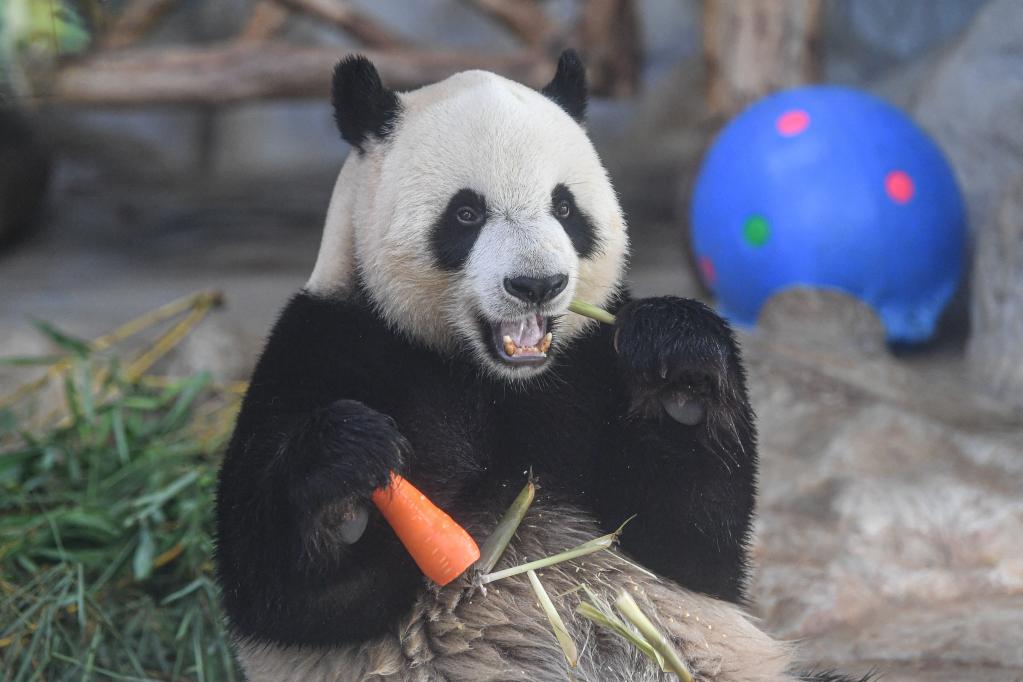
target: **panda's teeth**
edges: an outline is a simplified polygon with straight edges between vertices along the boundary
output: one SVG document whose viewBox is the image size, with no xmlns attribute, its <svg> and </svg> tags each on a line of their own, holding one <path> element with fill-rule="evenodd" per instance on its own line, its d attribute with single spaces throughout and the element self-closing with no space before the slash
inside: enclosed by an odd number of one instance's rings
<svg viewBox="0 0 1023 682">
<path fill-rule="evenodd" d="M 507 355 L 514 356 L 518 350 L 516 345 L 512 339 L 510 335 L 505 335 L 502 340 L 504 349 Z"/>
<path fill-rule="evenodd" d="M 540 342 L 537 347 L 539 352 L 545 354 L 547 353 L 550 347 L 552 342 L 553 336 L 551 332 L 547 332 Z"/>
</svg>

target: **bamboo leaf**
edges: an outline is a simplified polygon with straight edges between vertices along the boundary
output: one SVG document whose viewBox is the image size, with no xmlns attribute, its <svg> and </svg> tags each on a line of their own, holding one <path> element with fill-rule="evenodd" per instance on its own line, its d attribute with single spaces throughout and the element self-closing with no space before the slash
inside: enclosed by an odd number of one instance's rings
<svg viewBox="0 0 1023 682">
<path fill-rule="evenodd" d="M 88 356 L 91 352 L 91 348 L 88 342 L 60 330 L 53 325 L 47 322 L 39 320 L 33 320 L 32 325 L 52 342 L 61 348 L 81 357 Z"/>
<path fill-rule="evenodd" d="M 542 608 L 552 627 L 555 635 L 565 655 L 570 667 L 575 668 L 578 662 L 578 650 L 567 629 L 561 617 L 535 572 L 529 569 L 527 576 Z"/>
<path fill-rule="evenodd" d="M 153 493 L 145 495 L 135 499 L 131 504 L 135 507 L 142 507 L 157 508 L 176 495 L 199 478 L 201 472 L 192 470 L 188 472 L 180 477 L 172 483 L 164 488 Z"/>
<path fill-rule="evenodd" d="M 576 610 L 582 616 L 605 628 L 623 637 L 659 666 L 665 672 L 669 672 L 662 656 L 634 628 L 630 626 L 618 616 L 607 602 L 596 595 L 587 585 L 583 584 L 581 587 L 585 592 L 590 602 L 581 602 Z"/>
<path fill-rule="evenodd" d="M 163 599 L 160 603 L 162 605 L 168 605 L 194 592 L 205 585 L 208 581 L 204 578 L 199 578 L 191 582 L 181 589 L 174 592 Z"/>
<path fill-rule="evenodd" d="M 92 536 L 99 540 L 110 539 L 119 536 L 119 530 L 111 523 L 96 513 L 91 513 L 81 509 L 72 509 L 59 514 L 55 520 L 66 533 L 68 528 L 93 531 Z"/>
<path fill-rule="evenodd" d="M 65 359 L 65 356 L 59 355 L 44 355 L 40 356 L 8 356 L 0 357 L 0 366 L 9 366 L 13 367 L 28 366 L 48 366 L 53 365 Z"/>
<path fill-rule="evenodd" d="M 89 371 L 88 366 L 83 360 L 79 360 L 74 367 L 73 380 L 77 386 L 82 415 L 90 425 L 94 424 L 96 420 L 95 408 L 93 398 L 93 391 L 91 375 Z"/>
<path fill-rule="evenodd" d="M 138 581 L 148 578 L 152 571 L 156 547 L 153 539 L 147 525 L 143 524 L 139 530 L 139 540 L 134 555 L 132 564 L 134 577 Z"/>
<path fill-rule="evenodd" d="M 122 464 L 128 463 L 130 456 L 127 433 L 126 432 L 122 408 L 119 406 L 113 409 L 111 413 L 111 424 L 114 437 L 115 449 L 119 459 Z"/>
<path fill-rule="evenodd" d="M 622 590 L 615 602 L 615 606 L 625 619 L 629 621 L 650 644 L 663 658 L 665 663 L 670 670 L 675 673 L 682 682 L 692 682 L 692 676 L 675 649 L 667 640 L 661 632 L 642 611 L 632 597 L 626 591 Z"/>
<path fill-rule="evenodd" d="M 193 405 L 200 393 L 211 381 L 211 374 L 204 372 L 192 377 L 182 383 L 173 406 L 161 423 L 161 430 L 170 430 L 181 424 L 183 418 Z"/>
</svg>

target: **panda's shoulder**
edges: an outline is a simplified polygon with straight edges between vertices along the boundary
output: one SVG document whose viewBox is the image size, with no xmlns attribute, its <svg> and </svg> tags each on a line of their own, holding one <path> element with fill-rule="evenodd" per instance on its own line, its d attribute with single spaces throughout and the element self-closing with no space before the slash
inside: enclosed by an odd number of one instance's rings
<svg viewBox="0 0 1023 682">
<path fill-rule="evenodd" d="M 374 332 L 383 332 L 385 327 L 363 296 L 356 293 L 348 295 L 323 295 L 301 290 L 292 296 L 282 310 L 272 332 L 272 336 L 296 334 L 321 338 L 340 337 L 350 338 L 354 335 L 358 338 Z"/>
<path fill-rule="evenodd" d="M 393 335 L 368 303 L 361 297 L 323 296 L 301 290 L 290 299 L 281 312 L 271 332 L 257 368 L 257 375 L 281 376 L 285 375 L 298 376 L 316 374 L 328 368 L 340 369 L 340 365 L 359 359 L 359 363 L 366 364 L 372 357 L 389 352 L 399 352 L 395 347 L 400 341 Z"/>
</svg>

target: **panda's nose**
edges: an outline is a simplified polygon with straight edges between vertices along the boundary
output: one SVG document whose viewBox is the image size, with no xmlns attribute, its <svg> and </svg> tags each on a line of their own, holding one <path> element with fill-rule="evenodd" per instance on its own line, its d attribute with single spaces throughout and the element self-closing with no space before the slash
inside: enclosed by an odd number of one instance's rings
<svg viewBox="0 0 1023 682">
<path fill-rule="evenodd" d="M 568 275 L 558 274 L 542 278 L 523 276 L 504 279 L 504 288 L 511 295 L 524 301 L 532 303 L 544 303 L 551 300 L 564 290 L 568 281 Z"/>
</svg>

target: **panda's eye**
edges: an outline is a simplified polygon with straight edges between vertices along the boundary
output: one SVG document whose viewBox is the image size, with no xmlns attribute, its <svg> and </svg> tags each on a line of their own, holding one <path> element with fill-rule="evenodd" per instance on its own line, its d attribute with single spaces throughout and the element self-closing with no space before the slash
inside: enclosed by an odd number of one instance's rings
<svg viewBox="0 0 1023 682">
<path fill-rule="evenodd" d="M 460 224 L 467 226 L 477 226 L 481 221 L 481 213 L 475 208 L 468 206 L 463 206 L 458 208 L 455 215 Z"/>
<path fill-rule="evenodd" d="M 568 218 L 571 214 L 571 205 L 569 201 L 563 199 L 556 204 L 555 209 L 555 214 L 558 219 L 563 220 Z"/>
</svg>

